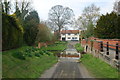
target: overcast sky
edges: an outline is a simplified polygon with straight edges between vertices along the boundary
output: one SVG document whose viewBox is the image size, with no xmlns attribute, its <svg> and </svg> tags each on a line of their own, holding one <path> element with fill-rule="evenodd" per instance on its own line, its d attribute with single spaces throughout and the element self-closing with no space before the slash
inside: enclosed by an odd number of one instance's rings
<svg viewBox="0 0 120 80">
<path fill-rule="evenodd" d="M 83 9 L 88 6 L 92 4 L 92 3 L 96 5 L 98 7 L 100 7 L 100 13 L 102 14 L 106 14 L 107 12 L 110 13 L 113 9 L 113 5 L 115 1 L 116 0 L 33 0 L 33 6 L 37 11 L 39 15 L 40 19 L 45 20 L 47 20 L 48 16 L 48 13 L 51 8 L 52 7 L 56 5 L 62 5 L 62 6 L 71 8 L 74 12 L 76 18 L 81 15 Z"/>
</svg>

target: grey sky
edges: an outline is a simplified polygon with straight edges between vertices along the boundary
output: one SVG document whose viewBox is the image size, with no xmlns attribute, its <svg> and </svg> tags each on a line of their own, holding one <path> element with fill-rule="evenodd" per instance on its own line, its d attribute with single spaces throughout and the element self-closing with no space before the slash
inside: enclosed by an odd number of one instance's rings
<svg viewBox="0 0 120 80">
<path fill-rule="evenodd" d="M 85 7 L 86 7 L 92 4 L 93 3 L 98 7 L 100 7 L 100 13 L 102 14 L 106 14 L 107 12 L 110 13 L 113 9 L 113 5 L 115 1 L 116 0 L 33 0 L 33 6 L 37 11 L 39 15 L 40 19 L 45 20 L 47 20 L 48 17 L 48 13 L 51 8 L 52 7 L 56 5 L 61 5 L 65 7 L 69 7 L 69 8 L 73 9 L 74 13 L 76 18 L 81 15 L 82 11 L 84 8 Z"/>
</svg>

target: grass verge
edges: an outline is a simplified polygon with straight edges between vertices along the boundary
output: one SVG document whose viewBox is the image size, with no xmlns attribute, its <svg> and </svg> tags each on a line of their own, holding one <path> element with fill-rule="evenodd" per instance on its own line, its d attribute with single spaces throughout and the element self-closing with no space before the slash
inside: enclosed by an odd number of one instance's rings
<svg viewBox="0 0 120 80">
<path fill-rule="evenodd" d="M 15 53 L 19 51 L 23 51 L 23 52 L 27 49 L 32 48 L 28 46 L 24 46 L 26 47 L 23 47 L 16 49 L 11 50 L 3 52 L 2 55 L 2 66 L 3 78 L 39 78 L 42 73 L 47 69 L 51 67 L 51 66 L 57 62 L 57 58 L 52 54 L 48 55 L 45 54 L 41 55 L 43 54 L 39 54 L 39 50 L 33 50 L 35 51 L 31 53 L 27 52 L 25 53 L 32 54 L 32 56 L 27 57 L 26 56 L 24 60 L 18 58 L 13 56 L 13 53 Z M 38 54 L 40 55 L 35 55 Z M 24 56 L 23 54 L 22 56 Z"/>
<path fill-rule="evenodd" d="M 82 53 L 84 50 L 84 48 L 80 45 L 82 44 L 78 43 L 74 45 L 76 46 L 75 47 L 78 52 Z"/>
<path fill-rule="evenodd" d="M 60 41 L 58 42 L 59 41 L 55 42 L 55 44 L 47 46 L 48 47 L 42 47 L 41 50 L 56 51 L 62 51 L 66 49 L 67 45 L 66 46 L 67 42 Z"/>
<path fill-rule="evenodd" d="M 118 77 L 120 74 L 117 69 L 114 68 L 109 65 L 103 61 L 98 58 L 93 57 L 91 54 L 84 54 L 82 58 L 81 57 L 82 62 L 86 67 L 91 74 L 96 78 L 118 78 Z"/>
</svg>

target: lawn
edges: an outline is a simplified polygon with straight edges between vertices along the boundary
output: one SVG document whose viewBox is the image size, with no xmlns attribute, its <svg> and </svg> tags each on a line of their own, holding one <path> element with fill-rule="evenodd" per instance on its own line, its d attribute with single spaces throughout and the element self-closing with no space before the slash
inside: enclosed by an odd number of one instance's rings
<svg viewBox="0 0 120 80">
<path fill-rule="evenodd" d="M 57 57 L 53 54 L 59 53 L 65 49 L 66 49 L 67 45 L 66 46 L 67 42 L 57 41 L 58 42 L 54 42 L 56 43 L 52 45 L 48 45 L 48 47 L 44 47 L 40 48 L 40 49 L 28 46 L 25 46 L 20 48 L 7 51 L 4 51 L 2 54 L 2 62 L 4 63 L 2 63 L 3 78 L 39 78 L 42 73 L 47 69 L 51 67 L 51 66 L 57 62 Z"/>
<path fill-rule="evenodd" d="M 48 47 L 44 47 L 40 48 L 43 50 L 52 51 L 61 51 L 65 50 L 67 46 L 67 42 L 62 41 L 59 41 L 55 42 L 55 44 L 51 45 L 49 45 Z"/>
<path fill-rule="evenodd" d="M 93 57 L 91 54 L 84 54 L 82 58 L 81 59 L 82 62 L 88 70 L 88 72 L 89 70 L 91 74 L 92 72 L 92 75 L 96 78 L 118 78 L 118 74 L 119 76 L 120 74 L 117 69 L 114 68 L 109 65 L 103 61 L 98 58 Z"/>
<path fill-rule="evenodd" d="M 74 45 L 76 46 L 75 47 L 78 52 L 82 53 L 84 50 L 83 46 L 82 48 L 81 45 L 82 44 L 78 43 Z"/>
<path fill-rule="evenodd" d="M 22 47 L 17 49 L 15 49 L 3 52 L 2 55 L 2 64 L 3 78 L 39 78 L 42 73 L 47 69 L 51 67 L 51 66 L 57 62 L 57 58 L 53 55 L 53 53 L 47 51 L 34 48 L 33 47 L 25 46 L 26 47 Z"/>
</svg>

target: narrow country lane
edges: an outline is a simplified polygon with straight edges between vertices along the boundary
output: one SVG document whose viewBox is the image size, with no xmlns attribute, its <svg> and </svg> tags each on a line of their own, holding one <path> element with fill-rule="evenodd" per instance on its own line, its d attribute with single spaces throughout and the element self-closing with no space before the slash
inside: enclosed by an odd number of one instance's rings
<svg viewBox="0 0 120 80">
<path fill-rule="evenodd" d="M 61 58 L 57 68 L 56 69 L 52 77 L 53 78 L 82 78 L 82 76 L 79 70 L 79 66 L 75 59 L 65 58 Z"/>
<path fill-rule="evenodd" d="M 74 79 L 77 78 L 75 79 L 79 78 L 77 79 L 81 78 L 85 78 L 83 79 L 88 78 L 92 78 L 89 74 L 87 70 L 82 64 L 81 62 L 78 62 L 79 58 L 71 57 L 60 57 L 57 64 L 56 63 L 53 67 L 46 71 L 45 72 L 41 77 L 42 78 L 51 78 L 57 80 L 55 79 L 64 78 L 70 78 Z M 68 47 L 66 51 L 73 50 L 70 52 L 74 51 L 74 53 L 77 52 L 74 47 L 75 44 L 79 42 L 74 42 L 70 41 L 69 43 L 68 41 Z"/>
</svg>

